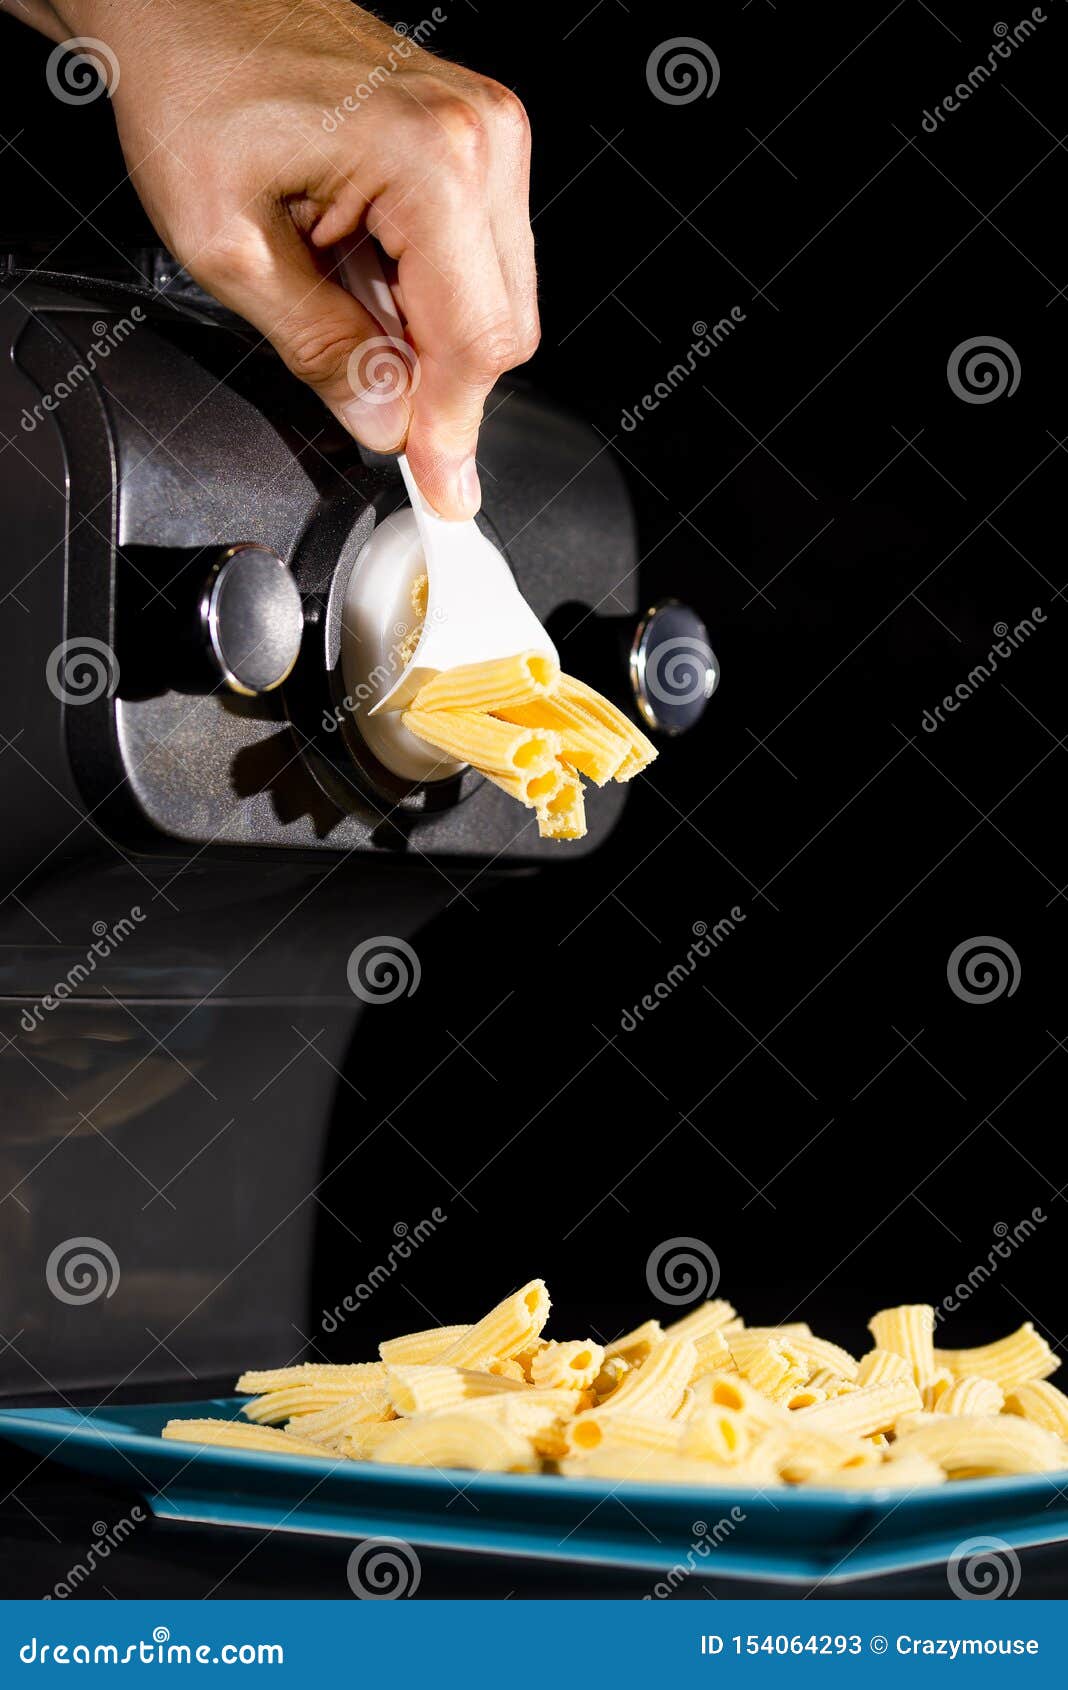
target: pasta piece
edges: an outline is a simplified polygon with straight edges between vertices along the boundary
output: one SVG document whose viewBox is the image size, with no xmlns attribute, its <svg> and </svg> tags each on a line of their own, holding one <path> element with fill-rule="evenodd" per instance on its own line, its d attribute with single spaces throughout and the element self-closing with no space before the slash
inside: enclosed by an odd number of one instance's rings
<svg viewBox="0 0 1068 1690">
<path fill-rule="evenodd" d="M 565 1439 L 568 1452 L 574 1456 L 594 1450 L 606 1441 L 619 1445 L 635 1445 L 643 1448 L 670 1451 L 679 1449 L 680 1429 L 677 1423 L 654 1416 L 607 1409 L 589 1411 L 575 1417 L 566 1426 Z"/>
<path fill-rule="evenodd" d="M 819 1368 L 812 1374 L 808 1383 L 809 1388 L 822 1391 L 825 1397 L 829 1399 L 852 1391 L 857 1388 L 857 1381 L 845 1379 L 827 1368 Z M 906 1376 L 911 1378 L 911 1368 L 906 1362 Z M 895 1362 L 903 1359 L 894 1357 Z"/>
<path fill-rule="evenodd" d="M 651 1484 L 671 1483 L 698 1486 L 723 1484 L 722 1475 L 714 1463 L 637 1446 L 606 1442 L 587 1455 L 561 1460 L 559 1471 L 568 1477 L 622 1479 Z M 777 1476 L 765 1464 L 735 1467 L 731 1473 L 732 1483 L 740 1485 L 758 1485 L 762 1488 L 777 1483 Z"/>
<path fill-rule="evenodd" d="M 782 1340 L 756 1337 L 746 1331 L 730 1339 L 730 1352 L 739 1372 L 759 1391 L 776 1399 L 807 1379 L 810 1370 L 806 1362 Z"/>
<path fill-rule="evenodd" d="M 744 1333 L 749 1336 L 765 1338 L 780 1338 L 813 1337 L 811 1326 L 806 1322 L 794 1322 L 771 1326 L 751 1326 L 738 1318 L 726 1322 L 722 1328 L 724 1334 Z"/>
<path fill-rule="evenodd" d="M 891 1461 L 916 1452 L 937 1461 L 951 1478 L 979 1477 L 1063 1470 L 1068 1464 L 1068 1453 L 1061 1438 L 1034 1423 L 1012 1415 L 957 1417 L 933 1414 L 925 1423 L 915 1424 L 900 1433 L 890 1452 Z"/>
<path fill-rule="evenodd" d="M 682 1432 L 679 1444 L 680 1453 L 688 1457 L 712 1461 L 725 1465 L 735 1465 L 744 1460 L 751 1450 L 759 1433 L 739 1411 L 720 1406 L 715 1406 L 700 1410 L 691 1415 Z"/>
<path fill-rule="evenodd" d="M 589 1339 L 584 1342 L 572 1341 L 563 1343 L 549 1342 L 534 1355 L 531 1365 L 531 1376 L 533 1385 L 541 1390 L 562 1387 L 583 1391 L 591 1386 L 600 1373 L 605 1360 L 603 1347 Z"/>
<path fill-rule="evenodd" d="M 864 1466 L 825 1470 L 813 1474 L 801 1482 L 807 1486 L 840 1489 L 916 1489 L 928 1485 L 945 1484 L 948 1478 L 943 1468 L 929 1457 L 918 1453 L 904 1455 L 893 1462 L 882 1462 L 875 1468 Z"/>
<path fill-rule="evenodd" d="M 781 1400 L 789 1411 L 802 1408 L 811 1407 L 828 1400 L 828 1395 L 826 1391 L 819 1387 L 811 1385 L 803 1385 L 791 1389 L 786 1393 L 779 1396 L 776 1400 Z"/>
<path fill-rule="evenodd" d="M 294 1430 L 300 1435 L 313 1437 L 316 1441 L 327 1442 L 334 1430 L 348 1432 L 354 1427 L 396 1418 L 387 1390 L 383 1388 L 350 1399 L 317 1412 L 301 1414 L 287 1421 L 287 1430 Z"/>
<path fill-rule="evenodd" d="M 397 662 L 402 669 L 407 667 L 413 659 L 422 633 L 428 609 L 429 583 L 427 573 L 422 573 L 412 584 L 410 592 L 410 601 L 414 619 L 412 624 L 403 634 L 396 648 Z"/>
<path fill-rule="evenodd" d="M 540 1349 L 545 1347 L 549 1340 L 540 1338 L 524 1350 L 519 1352 L 513 1359 L 528 1383 L 532 1382 L 532 1365 L 534 1357 Z"/>
<path fill-rule="evenodd" d="M 629 749 L 623 764 L 615 771 L 615 780 L 630 780 L 657 757 L 657 750 L 648 739 L 627 716 L 594 689 L 572 676 L 561 674 L 555 689 L 555 697 L 567 704 L 582 704 L 601 726 L 625 739 Z"/>
<path fill-rule="evenodd" d="M 391 1405 L 398 1414 L 405 1415 L 453 1406 L 470 1398 L 524 1389 L 526 1384 L 496 1375 L 432 1363 L 400 1365 L 388 1370 L 387 1389 Z"/>
<path fill-rule="evenodd" d="M 330 1451 L 306 1438 L 298 1437 L 275 1428 L 212 1418 L 171 1419 L 163 1427 L 161 1436 L 165 1439 L 202 1445 L 255 1450 L 273 1454 L 311 1456 L 330 1461 L 336 1459 Z"/>
<path fill-rule="evenodd" d="M 1045 1378 L 1059 1367 L 1060 1362 L 1044 1338 L 1036 1332 L 1031 1322 L 1026 1322 L 1013 1333 L 989 1345 L 963 1350 L 941 1350 L 934 1352 L 938 1365 L 946 1367 L 958 1378 L 980 1376 L 995 1380 L 1003 1389 Z"/>
<path fill-rule="evenodd" d="M 508 1358 L 529 1347 L 539 1337 L 548 1317 L 551 1302 L 543 1280 L 536 1279 L 507 1297 L 439 1355 L 438 1360 L 445 1364 L 472 1369 L 485 1368 L 487 1363 Z"/>
<path fill-rule="evenodd" d="M 937 1368 L 935 1374 L 923 1388 L 921 1392 L 924 1410 L 933 1411 L 940 1399 L 954 1383 L 954 1375 L 946 1368 Z"/>
<path fill-rule="evenodd" d="M 309 1385 L 271 1391 L 243 1405 L 241 1412 L 250 1421 L 261 1424 L 276 1424 L 309 1415 L 334 1406 L 357 1403 L 368 1406 L 368 1418 L 381 1417 L 380 1411 L 388 1408 L 388 1398 L 384 1389 L 374 1387 L 365 1391 L 354 1390 L 351 1385 Z"/>
<path fill-rule="evenodd" d="M 384 1383 L 385 1370 L 380 1362 L 341 1365 L 310 1363 L 274 1369 L 249 1371 L 241 1374 L 234 1389 L 240 1394 L 258 1395 L 293 1386 L 343 1385 L 350 1387 L 350 1394 Z"/>
<path fill-rule="evenodd" d="M 881 1454 L 863 1439 L 846 1433 L 807 1429 L 801 1426 L 801 1412 L 792 1416 L 788 1427 L 779 1429 L 768 1436 L 765 1454 L 774 1459 L 780 1476 L 788 1482 L 795 1484 L 806 1482 L 816 1475 L 851 1468 L 867 1469 L 881 1465 Z"/>
<path fill-rule="evenodd" d="M 788 1411 L 780 1404 L 771 1401 L 739 1374 L 711 1374 L 697 1381 L 692 1387 L 696 1403 L 695 1414 L 703 1407 L 726 1407 L 745 1414 L 748 1421 L 763 1429 L 781 1427 L 788 1418 Z"/>
<path fill-rule="evenodd" d="M 861 1358 L 857 1368 L 856 1383 L 861 1386 L 901 1379 L 913 1380 L 913 1365 L 907 1357 L 890 1350 L 874 1348 Z"/>
<path fill-rule="evenodd" d="M 692 1338 L 696 1343 L 714 1333 L 718 1333 L 720 1328 L 735 1317 L 736 1312 L 730 1303 L 722 1299 L 715 1299 L 706 1302 L 685 1316 L 667 1326 L 663 1331 L 666 1338 Z"/>
<path fill-rule="evenodd" d="M 934 1324 L 934 1308 L 929 1305 L 903 1305 L 876 1313 L 868 1323 L 876 1347 L 892 1351 L 912 1362 L 914 1382 L 921 1388 L 930 1381 L 936 1369 L 933 1340 Z"/>
<path fill-rule="evenodd" d="M 540 837 L 567 840 L 583 838 L 587 832 L 582 784 L 573 770 L 562 760 L 558 765 L 560 776 L 559 784 L 553 792 L 535 802 Z"/>
<path fill-rule="evenodd" d="M 1068 1395 L 1047 1381 L 1033 1381 L 1016 1386 L 1006 1394 L 1004 1408 L 1006 1414 L 1022 1417 L 1068 1440 Z"/>
<path fill-rule="evenodd" d="M 417 737 L 459 762 L 474 765 L 486 772 L 507 776 L 533 777 L 551 770 L 561 749 L 559 737 L 550 730 L 519 727 L 499 720 L 483 712 L 463 709 L 427 710 L 412 708 L 402 714 L 402 724 Z"/>
<path fill-rule="evenodd" d="M 976 1416 L 1000 1414 L 1004 1403 L 1004 1394 L 1000 1386 L 991 1380 L 976 1376 L 955 1382 L 940 1394 L 933 1405 L 934 1412 L 938 1414 Z"/>
<path fill-rule="evenodd" d="M 660 1321 L 656 1319 L 651 1319 L 605 1346 L 606 1360 L 621 1357 L 633 1365 L 643 1362 L 654 1347 L 662 1341 L 664 1336 Z"/>
<path fill-rule="evenodd" d="M 488 769 L 482 771 L 490 781 L 526 807 L 536 809 L 552 800 L 564 787 L 565 779 L 562 765 L 556 760 L 551 767 L 535 774 L 519 773 L 501 774 Z"/>
<path fill-rule="evenodd" d="M 558 666 L 549 655 L 529 650 L 511 656 L 457 667 L 440 673 L 423 685 L 413 701 L 413 708 L 421 712 L 435 710 L 474 710 L 495 711 L 548 696 L 554 690 L 559 678 Z"/>
<path fill-rule="evenodd" d="M 809 1428 L 845 1435 L 860 1436 L 892 1430 L 900 1415 L 920 1410 L 921 1399 L 918 1391 L 911 1381 L 902 1379 L 868 1386 L 813 1407 L 797 1410 L 794 1418 Z"/>
<path fill-rule="evenodd" d="M 481 1471 L 522 1472 L 535 1470 L 538 1462 L 530 1441 L 495 1418 L 453 1410 L 439 1413 L 417 1415 L 394 1422 L 391 1436 L 384 1436 L 370 1454 L 374 1462 L 443 1468 L 465 1468 Z"/>
<path fill-rule="evenodd" d="M 582 773 L 601 786 L 614 776 L 630 752 L 630 740 L 603 727 L 589 710 L 574 700 L 569 701 L 555 695 L 534 702 L 493 711 L 504 720 L 528 727 L 552 729 L 559 736 L 562 756 Z"/>
<path fill-rule="evenodd" d="M 647 1416 L 670 1416 L 678 1407 L 693 1371 L 696 1353 L 692 1339 L 664 1339 L 641 1365 L 627 1374 L 601 1413 L 614 1414 L 622 1410 Z"/>
<path fill-rule="evenodd" d="M 728 1340 L 720 1329 L 709 1331 L 706 1335 L 695 1338 L 696 1360 L 691 1383 L 711 1372 L 730 1370 L 735 1367 Z"/>
<path fill-rule="evenodd" d="M 422 1364 L 436 1361 L 447 1348 L 472 1330 L 469 1324 L 437 1327 L 383 1341 L 379 1346 L 379 1354 L 383 1363 L 391 1364 Z"/>
<path fill-rule="evenodd" d="M 809 1363 L 810 1374 L 821 1369 L 829 1369 L 839 1376 L 852 1381 L 857 1377 L 858 1364 L 855 1358 L 846 1351 L 830 1341 L 811 1336 L 798 1335 L 787 1340 L 791 1348 Z"/>
<path fill-rule="evenodd" d="M 490 1362 L 486 1370 L 489 1374 L 506 1380 L 521 1384 L 529 1383 L 522 1365 L 515 1358 L 506 1358 Z"/>
<path fill-rule="evenodd" d="M 593 1390 L 599 1402 L 610 1396 L 615 1390 L 625 1374 L 630 1371 L 631 1364 L 619 1356 L 606 1359 L 599 1374 L 593 1382 Z"/>
</svg>

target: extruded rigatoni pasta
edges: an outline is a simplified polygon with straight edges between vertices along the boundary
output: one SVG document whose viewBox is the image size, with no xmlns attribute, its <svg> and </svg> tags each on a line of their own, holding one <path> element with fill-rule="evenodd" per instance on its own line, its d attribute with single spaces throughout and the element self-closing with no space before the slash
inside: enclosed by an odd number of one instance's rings
<svg viewBox="0 0 1068 1690">
<path fill-rule="evenodd" d="M 956 1378 L 979 1376 L 995 1380 L 1004 1389 L 1046 1377 L 1059 1367 L 1059 1361 L 1044 1338 L 1036 1332 L 1031 1322 L 1026 1322 L 1013 1333 L 994 1343 L 976 1348 L 957 1350 L 938 1350 L 934 1352 L 937 1365 L 947 1368 Z"/>
<path fill-rule="evenodd" d="M 188 1443 L 325 1459 L 520 1473 L 550 1471 L 566 1476 L 724 1487 L 828 1486 L 868 1491 L 919 1487 L 1000 1474 L 1068 1472 L 1068 1397 L 1045 1377 L 1059 1362 L 1031 1324 L 992 1344 L 968 1350 L 933 1350 L 933 1308 L 923 1304 L 883 1310 L 870 1323 L 876 1346 L 858 1360 L 800 1322 L 749 1328 L 725 1300 L 709 1301 L 667 1325 L 651 1319 L 609 1343 L 545 1336 L 550 1301 L 543 1280 L 533 1280 L 505 1297 L 474 1325 L 439 1327 L 382 1342 L 377 1362 L 317 1363 L 243 1373 L 238 1386 L 247 1396 L 240 1420 L 172 1419 L 163 1436 Z"/>
<path fill-rule="evenodd" d="M 420 687 L 413 706 L 420 711 L 454 710 L 492 711 L 526 703 L 551 695 L 559 680 L 559 667 L 549 655 L 530 650 L 497 659 L 460 666 L 440 673 Z"/>
</svg>

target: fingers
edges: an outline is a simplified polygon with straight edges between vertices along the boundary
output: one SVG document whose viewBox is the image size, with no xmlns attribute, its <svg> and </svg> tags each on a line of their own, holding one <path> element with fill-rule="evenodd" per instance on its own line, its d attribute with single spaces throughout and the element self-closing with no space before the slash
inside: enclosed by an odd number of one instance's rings
<svg viewBox="0 0 1068 1690">
<path fill-rule="evenodd" d="M 232 244 L 227 257 L 209 251 L 197 266 L 198 277 L 222 302 L 251 322 L 273 345 L 293 374 L 310 385 L 349 431 L 371 451 L 390 452 L 402 449 L 410 424 L 411 363 L 373 317 L 339 283 L 322 274 L 313 255 L 294 227 L 281 225 L 268 231 L 250 230 Z"/>
<path fill-rule="evenodd" d="M 528 358 L 538 340 L 532 242 L 526 216 L 528 136 L 522 108 L 509 94 L 479 79 L 478 89 L 460 96 L 451 87 L 421 101 L 410 132 L 407 161 L 394 171 L 366 211 L 366 227 L 397 262 L 397 285 L 419 361 L 413 375 L 407 455 L 422 492 L 442 515 L 457 519 L 473 515 L 481 500 L 475 451 L 486 400 L 499 374 Z M 357 217 L 342 195 L 314 230 L 315 244 L 328 245 L 354 232 Z"/>
</svg>

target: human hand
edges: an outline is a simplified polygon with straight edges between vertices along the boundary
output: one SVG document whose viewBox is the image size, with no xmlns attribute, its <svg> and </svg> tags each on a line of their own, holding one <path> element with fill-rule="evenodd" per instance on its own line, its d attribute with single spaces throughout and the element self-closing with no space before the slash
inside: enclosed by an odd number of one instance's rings
<svg viewBox="0 0 1068 1690">
<path fill-rule="evenodd" d="M 123 150 L 137 191 L 167 248 L 203 287 L 254 325 L 362 443 L 378 452 L 405 449 L 421 490 L 440 514 L 457 519 L 473 515 L 480 499 L 475 452 L 485 400 L 499 374 L 530 357 L 539 339 L 535 271 L 528 211 L 529 132 L 523 108 L 512 94 L 487 78 L 441 60 L 345 0 L 173 0 L 168 8 L 133 7 L 128 0 L 51 0 L 52 38 L 95 37 L 111 47 L 120 71 L 111 92 Z M 417 354 L 418 375 L 404 397 L 369 396 L 358 373 L 360 345 L 382 336 L 382 326 L 338 284 L 337 268 L 345 243 L 366 230 L 396 264 L 394 288 Z"/>
</svg>

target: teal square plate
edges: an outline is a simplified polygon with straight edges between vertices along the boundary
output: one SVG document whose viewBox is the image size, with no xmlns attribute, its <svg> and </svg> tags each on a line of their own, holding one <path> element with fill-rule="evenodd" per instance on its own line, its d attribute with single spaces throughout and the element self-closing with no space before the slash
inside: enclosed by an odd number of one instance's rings
<svg viewBox="0 0 1068 1690">
<path fill-rule="evenodd" d="M 76 1470 L 139 1489 L 156 1517 L 224 1526 L 303 1532 L 353 1540 L 388 1535 L 419 1546 L 525 1556 L 681 1575 L 691 1571 L 783 1581 L 839 1581 L 941 1562 L 992 1538 L 1007 1550 L 1068 1540 L 1068 1473 L 963 1481 L 904 1493 L 885 1488 L 846 1492 L 804 1488 L 761 1491 L 712 1483 L 705 1487 L 423 1469 L 206 1447 L 160 1439 L 161 1428 L 169 1418 L 238 1417 L 244 1398 L 230 1397 L 190 1403 L 0 1410 L 0 1435 Z"/>
</svg>

